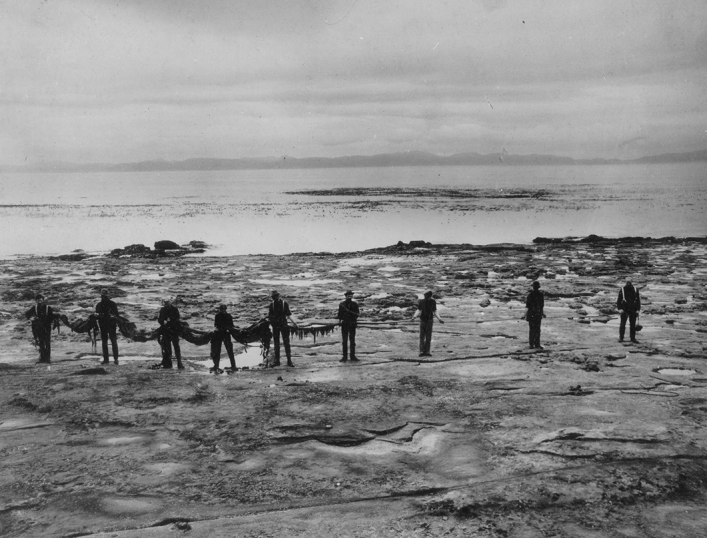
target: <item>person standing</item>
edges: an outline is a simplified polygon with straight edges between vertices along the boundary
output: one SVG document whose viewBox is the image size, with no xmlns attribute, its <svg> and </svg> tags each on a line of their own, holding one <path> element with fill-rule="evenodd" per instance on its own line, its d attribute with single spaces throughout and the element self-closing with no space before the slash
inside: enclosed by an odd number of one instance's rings
<svg viewBox="0 0 707 538">
<path fill-rule="evenodd" d="M 226 349 L 231 365 L 231 374 L 237 371 L 230 332 L 234 327 L 232 316 L 227 311 L 227 306 L 223 303 L 219 308 L 219 312 L 216 314 L 214 324 L 215 329 L 212 340 L 212 358 L 214 365 L 213 371 L 215 375 L 224 372 L 219 369 L 221 349 L 222 342 Z"/>
<path fill-rule="evenodd" d="M 163 306 L 160 310 L 158 317 L 158 322 L 161 326 L 160 333 L 160 342 L 162 350 L 162 362 L 161 367 L 165 369 L 170 369 L 173 367 L 172 356 L 172 346 L 177 360 L 177 365 L 178 369 L 184 369 L 182 361 L 179 340 L 179 336 L 181 328 L 180 314 L 178 308 L 173 304 L 172 299 L 168 298 L 163 301 Z"/>
<path fill-rule="evenodd" d="M 617 302 L 617 308 L 620 313 L 619 343 L 624 341 L 626 322 L 628 318 L 630 327 L 630 341 L 633 343 L 639 343 L 636 339 L 636 322 L 641 305 L 639 291 L 633 286 L 630 280 L 619 291 Z"/>
<path fill-rule="evenodd" d="M 290 335 L 289 327 L 287 321 L 290 320 L 296 329 L 298 324 L 293 320 L 288 302 L 280 298 L 279 291 L 273 290 L 271 294 L 272 300 L 269 306 L 268 317 L 273 333 L 274 345 L 274 361 L 270 367 L 280 366 L 280 337 L 281 335 L 286 354 L 288 367 L 295 367 L 291 359 Z"/>
<path fill-rule="evenodd" d="M 31 324 L 33 336 L 38 346 L 40 355 L 38 363 L 51 363 L 51 332 L 54 314 L 52 308 L 46 304 L 45 297 L 41 294 L 36 294 L 36 305 L 32 306 L 25 314 L 26 319 L 31 320 Z"/>
<path fill-rule="evenodd" d="M 424 295 L 424 299 L 420 300 L 418 304 L 418 308 L 413 316 L 413 321 L 420 315 L 420 333 L 419 356 L 431 356 L 430 349 L 434 318 L 444 325 L 444 321 L 437 315 L 436 302 L 432 297 L 434 292 L 428 290 Z"/>
<path fill-rule="evenodd" d="M 96 306 L 95 310 L 98 317 L 98 321 L 102 344 L 103 359 L 103 364 L 109 364 L 108 341 L 110 339 L 112 345 L 112 349 L 115 365 L 119 365 L 119 357 L 117 339 L 117 319 L 119 315 L 116 303 L 111 300 L 106 289 L 101 289 L 101 300 Z"/>
<path fill-rule="evenodd" d="M 526 301 L 526 312 L 524 319 L 529 323 L 529 344 L 530 348 L 543 349 L 540 343 L 541 325 L 541 320 L 545 317 L 544 310 L 544 295 L 540 289 L 540 282 L 534 281 L 532 285 L 532 290 L 528 295 Z"/>
<path fill-rule="evenodd" d="M 354 292 L 350 290 L 345 292 L 345 300 L 339 304 L 338 315 L 338 319 L 341 327 L 342 335 L 342 346 L 343 356 L 340 362 L 347 362 L 347 344 L 350 343 L 350 361 L 359 361 L 355 354 L 356 341 L 355 343 L 357 322 L 360 313 L 358 303 L 353 300 Z"/>
</svg>

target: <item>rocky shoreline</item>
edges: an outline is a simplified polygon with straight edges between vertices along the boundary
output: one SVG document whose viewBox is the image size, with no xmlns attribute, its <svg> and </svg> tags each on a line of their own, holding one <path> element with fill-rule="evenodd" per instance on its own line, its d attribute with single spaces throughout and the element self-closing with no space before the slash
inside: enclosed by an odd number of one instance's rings
<svg viewBox="0 0 707 538">
<path fill-rule="evenodd" d="M 530 245 L 435 245 L 420 240 L 362 252 L 209 257 L 207 244 L 172 249 L 131 246 L 103 256 L 32 257 L 0 261 L 0 457 L 5 463 L 0 471 L 0 532 L 5 536 L 268 536 L 479 536 L 490 537 L 583 536 L 703 536 L 707 531 L 707 467 L 705 335 L 707 326 L 707 238 L 589 238 L 537 239 Z M 279 289 L 300 324 L 333 322 L 345 289 L 355 290 L 364 322 L 358 334 L 360 365 L 339 364 L 340 334 L 293 341 L 294 368 L 259 369 L 251 351 L 236 357 L 237 364 L 250 367 L 230 376 L 208 376 L 209 350 L 183 344 L 187 372 L 150 371 L 146 366 L 159 360 L 158 344 L 120 341 L 121 365 L 102 368 L 86 337 L 63 329 L 52 337 L 52 368 L 37 364 L 29 327 L 21 318 L 38 291 L 70 319 L 92 313 L 101 288 L 107 288 L 123 314 L 143 329 L 153 329 L 162 298 L 176 296 L 182 316 L 196 329 L 211 329 L 217 304 L 227 303 L 237 325 L 246 326 L 265 316 L 270 289 Z M 619 344 L 616 294 L 627 277 L 642 290 L 643 305 L 638 345 Z M 419 293 L 433 289 L 445 324 L 435 326 L 431 358 L 418 358 L 416 324 L 410 322 Z M 535 278 L 547 296 L 541 351 L 528 349 L 523 301 Z"/>
</svg>

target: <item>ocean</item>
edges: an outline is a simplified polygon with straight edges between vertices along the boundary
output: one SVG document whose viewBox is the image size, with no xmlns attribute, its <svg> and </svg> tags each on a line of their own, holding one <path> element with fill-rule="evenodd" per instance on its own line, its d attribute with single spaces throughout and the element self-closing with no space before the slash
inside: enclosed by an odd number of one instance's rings
<svg viewBox="0 0 707 538">
<path fill-rule="evenodd" d="M 211 244 L 210 255 L 310 252 L 347 252 L 418 240 L 440 243 L 530 243 L 535 237 L 602 236 L 707 236 L 707 164 L 701 163 L 656 165 L 415 167 L 119 173 L 3 174 L 0 178 L 0 256 L 65 254 L 77 249 L 99 253 L 137 243 L 152 246 L 155 241 L 167 239 L 183 244 L 195 239 Z"/>
</svg>

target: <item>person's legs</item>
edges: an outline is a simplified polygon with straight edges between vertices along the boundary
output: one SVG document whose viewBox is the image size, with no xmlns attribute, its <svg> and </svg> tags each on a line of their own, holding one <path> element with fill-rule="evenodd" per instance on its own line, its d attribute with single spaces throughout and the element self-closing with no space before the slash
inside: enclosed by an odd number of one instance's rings
<svg viewBox="0 0 707 538">
<path fill-rule="evenodd" d="M 294 367 L 291 356 L 290 333 L 289 327 L 285 327 L 282 332 L 283 342 L 285 349 L 287 360 L 287 365 L 290 367 Z"/>
<path fill-rule="evenodd" d="M 160 341 L 162 352 L 162 362 L 161 364 L 162 368 L 172 368 L 172 354 L 171 343 L 169 335 L 165 330 L 160 336 Z"/>
<path fill-rule="evenodd" d="M 39 357 L 40 362 L 50 362 L 50 348 L 51 326 L 47 327 L 39 323 L 33 323 L 32 328 L 33 334 L 38 344 L 40 359 Z"/>
<path fill-rule="evenodd" d="M 630 329 L 630 339 L 633 343 L 636 339 L 636 328 L 637 314 L 636 312 L 632 312 L 628 314 Z"/>
<path fill-rule="evenodd" d="M 282 336 L 283 344 L 288 362 L 292 361 L 291 360 L 291 351 L 289 333 L 289 327 L 282 327 Z"/>
<path fill-rule="evenodd" d="M 278 326 L 272 326 L 273 337 L 274 343 L 274 361 L 272 366 L 280 366 L 280 338 L 281 328 Z"/>
<path fill-rule="evenodd" d="M 433 320 L 430 320 L 425 323 L 425 337 L 424 354 L 429 355 L 431 347 L 431 340 L 433 329 Z"/>
<path fill-rule="evenodd" d="M 48 327 L 45 332 L 44 350 L 45 352 L 45 360 L 50 363 L 51 359 L 51 327 Z"/>
<path fill-rule="evenodd" d="M 536 349 L 541 347 L 540 341 L 541 327 L 541 323 L 542 319 L 540 318 L 533 322 L 533 345 Z"/>
<path fill-rule="evenodd" d="M 356 327 L 355 325 L 349 328 L 350 348 L 350 360 L 357 361 L 356 352 L 355 354 L 356 344 Z"/>
<path fill-rule="evenodd" d="M 419 329 L 419 352 L 422 356 L 425 352 L 425 336 L 426 338 L 425 322 L 421 320 L 420 322 Z"/>
<path fill-rule="evenodd" d="M 218 373 L 219 363 L 220 365 L 221 342 L 222 338 L 220 332 L 214 332 L 211 342 L 211 356 L 214 366 L 214 373 Z"/>
<path fill-rule="evenodd" d="M 347 357 L 348 347 L 349 329 L 348 325 L 342 323 L 341 327 L 342 341 L 342 352 L 343 356 L 342 361 L 346 361 L 348 359 Z"/>
<path fill-rule="evenodd" d="M 109 338 L 109 328 L 105 323 L 101 323 L 99 326 L 102 347 L 103 361 L 104 364 L 107 364 L 109 361 L 108 342 Z"/>
<path fill-rule="evenodd" d="M 627 318 L 628 320 L 628 315 L 626 312 L 622 312 L 620 316 L 619 341 L 623 341 L 624 340 L 626 324 Z"/>
<path fill-rule="evenodd" d="M 173 334 L 171 337 L 178 366 L 179 369 L 183 369 L 184 367 L 182 363 L 181 350 L 180 351 L 179 337 L 177 334 Z"/>
<path fill-rule="evenodd" d="M 109 334 L 112 346 L 112 350 L 115 364 L 118 364 L 119 356 L 117 340 L 117 328 L 116 324 L 112 324 L 109 328 Z"/>
<path fill-rule="evenodd" d="M 226 333 L 223 337 L 223 341 L 229 358 L 232 371 L 236 371 L 236 366 L 234 354 L 233 347 L 230 334 Z"/>
</svg>

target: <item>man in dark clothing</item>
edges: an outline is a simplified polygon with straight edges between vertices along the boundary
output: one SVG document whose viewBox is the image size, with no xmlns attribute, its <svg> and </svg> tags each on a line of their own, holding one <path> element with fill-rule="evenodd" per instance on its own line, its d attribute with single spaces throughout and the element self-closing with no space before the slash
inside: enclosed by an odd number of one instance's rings
<svg viewBox="0 0 707 538">
<path fill-rule="evenodd" d="M 237 371 L 235 360 L 231 338 L 230 329 L 234 329 L 233 318 L 227 311 L 227 306 L 223 304 L 219 306 L 219 311 L 216 315 L 214 325 L 215 329 L 212 340 L 212 359 L 214 364 L 213 373 L 218 375 L 224 371 L 219 369 L 221 348 L 222 342 L 226 349 L 231 365 L 231 374 Z"/>
<path fill-rule="evenodd" d="M 119 316 L 116 303 L 109 298 L 107 289 L 101 289 L 101 301 L 97 304 L 95 309 L 97 315 L 102 344 L 103 359 L 103 364 L 109 364 L 108 339 L 111 341 L 114 360 L 115 365 L 119 365 L 117 337 L 117 317 Z"/>
<path fill-rule="evenodd" d="M 291 317 L 291 312 L 288 302 L 280 298 L 279 293 L 275 290 L 271 293 L 272 301 L 269 306 L 268 317 L 273 333 L 274 345 L 274 360 L 271 367 L 280 366 L 280 335 L 282 335 L 282 339 L 286 354 L 288 367 L 294 367 L 291 358 L 291 352 L 289 335 L 288 318 L 297 329 L 297 324 Z"/>
<path fill-rule="evenodd" d="M 419 301 L 417 310 L 413 316 L 413 321 L 419 314 L 420 318 L 420 333 L 419 356 L 431 356 L 430 349 L 434 318 L 436 317 L 441 324 L 445 322 L 438 317 L 436 306 L 436 301 L 432 298 L 433 292 L 428 290 L 424 295 L 424 299 Z"/>
<path fill-rule="evenodd" d="M 342 343 L 343 357 L 340 362 L 347 362 L 347 343 L 350 342 L 350 361 L 359 361 L 355 354 L 356 341 L 355 341 L 357 322 L 359 315 L 359 306 L 357 302 L 353 301 L 354 292 L 349 290 L 345 294 L 345 300 L 339 304 L 338 315 L 338 319 L 341 327 L 342 335 Z"/>
<path fill-rule="evenodd" d="M 37 293 L 36 300 L 36 305 L 32 306 L 25 314 L 26 318 L 31 320 L 32 333 L 39 349 L 40 356 L 39 363 L 50 363 L 51 359 L 51 332 L 54 314 L 52 308 L 45 303 L 45 299 L 43 295 Z"/>
<path fill-rule="evenodd" d="M 170 299 L 165 299 L 163 307 L 159 310 L 158 321 L 161 327 L 160 332 L 160 342 L 162 350 L 162 368 L 169 369 L 173 368 L 172 357 L 172 347 L 174 347 L 174 353 L 176 357 L 178 369 L 184 369 L 181 358 L 181 354 L 179 342 L 179 337 L 181 326 L 179 310 L 173 304 Z"/>
<path fill-rule="evenodd" d="M 526 313 L 524 317 L 529 323 L 529 344 L 530 348 L 534 348 L 543 349 L 540 343 L 541 325 L 541 321 L 544 316 L 544 296 L 540 289 L 540 283 L 536 281 L 532 284 L 533 289 L 528 295 L 526 301 Z"/>
<path fill-rule="evenodd" d="M 630 323 L 630 339 L 632 343 L 639 343 L 636 339 L 636 322 L 640 308 L 640 300 L 639 291 L 633 286 L 631 281 L 627 281 L 625 286 L 619 290 L 617 302 L 617 308 L 620 313 L 620 319 L 619 342 L 623 342 L 624 338 L 627 318 Z"/>
</svg>

